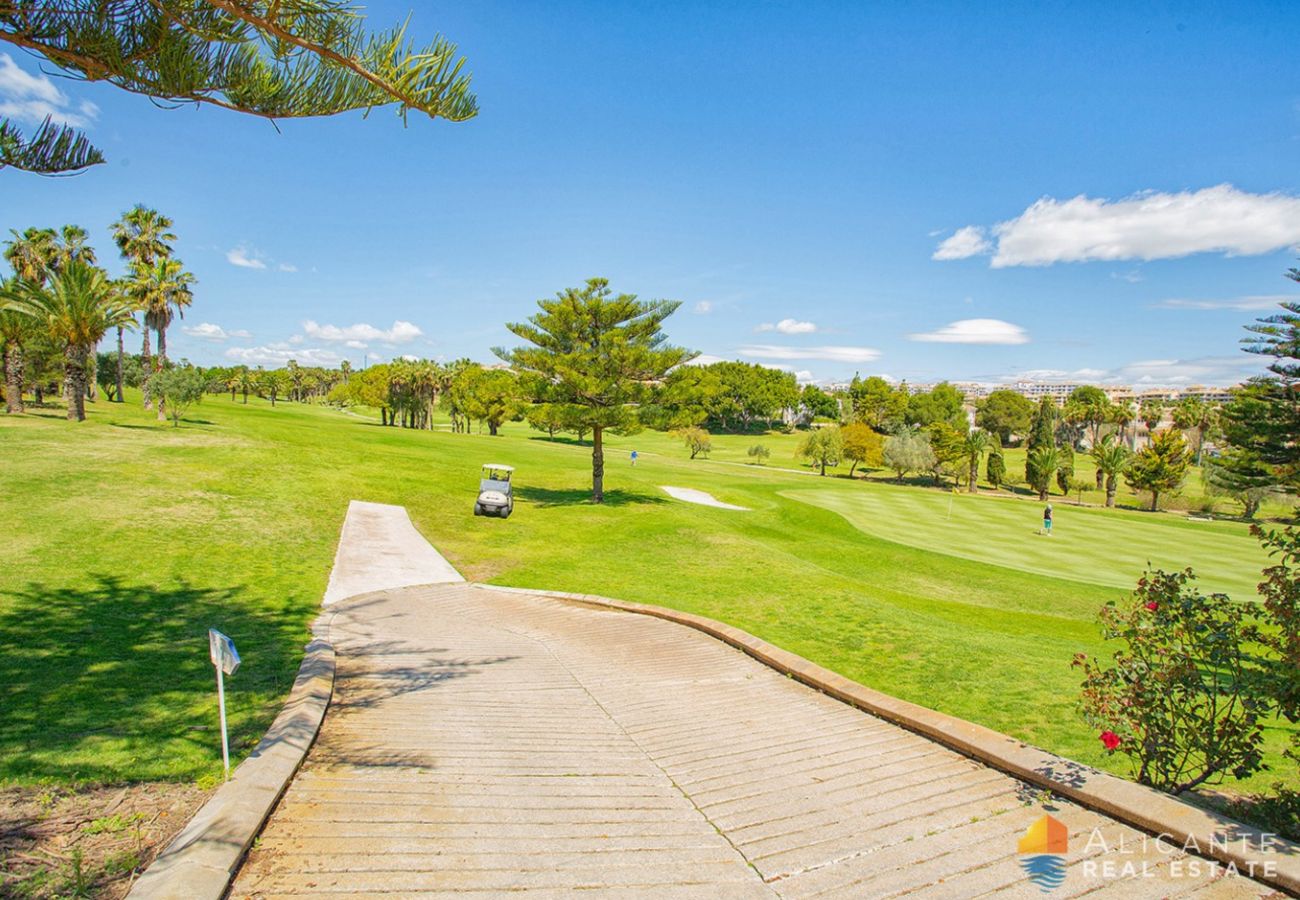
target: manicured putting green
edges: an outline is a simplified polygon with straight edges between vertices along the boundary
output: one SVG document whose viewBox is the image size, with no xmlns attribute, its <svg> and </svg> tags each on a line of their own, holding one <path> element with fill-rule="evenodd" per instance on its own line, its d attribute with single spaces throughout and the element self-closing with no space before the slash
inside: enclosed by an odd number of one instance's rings
<svg viewBox="0 0 1300 900">
<path fill-rule="evenodd" d="M 1169 571 L 1193 565 L 1202 591 L 1222 591 L 1242 600 L 1255 596 L 1261 566 L 1267 565 L 1267 556 L 1241 525 L 1206 521 L 1198 522 L 1170 516 L 1078 507 L 1054 501 L 1053 535 L 1040 534 L 1043 504 L 1031 499 L 1005 499 L 865 484 L 855 492 L 822 489 L 783 491 L 781 495 L 836 512 L 867 534 L 924 550 L 1028 572 L 1130 590 L 1137 575 L 1149 564 Z"/>
</svg>

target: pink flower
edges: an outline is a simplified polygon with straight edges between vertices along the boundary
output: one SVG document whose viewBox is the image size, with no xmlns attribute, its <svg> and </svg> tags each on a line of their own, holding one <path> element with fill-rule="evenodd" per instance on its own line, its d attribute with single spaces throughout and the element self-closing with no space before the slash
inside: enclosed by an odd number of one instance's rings
<svg viewBox="0 0 1300 900">
<path fill-rule="evenodd" d="M 1099 737 L 1106 749 L 1112 751 L 1116 749 L 1121 743 L 1120 737 L 1112 731 L 1107 730 L 1101 733 Z"/>
<path fill-rule="evenodd" d="M 1158 603 L 1155 601 L 1150 601 L 1145 604 L 1145 608 L 1150 611 L 1155 611 L 1158 607 Z"/>
</svg>

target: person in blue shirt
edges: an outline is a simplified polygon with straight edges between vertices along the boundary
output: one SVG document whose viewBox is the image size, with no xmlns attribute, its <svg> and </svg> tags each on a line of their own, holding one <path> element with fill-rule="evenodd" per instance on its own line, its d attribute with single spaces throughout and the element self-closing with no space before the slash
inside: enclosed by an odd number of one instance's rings
<svg viewBox="0 0 1300 900">
<path fill-rule="evenodd" d="M 637 461 L 638 455 L 636 450 L 632 450 L 630 456 L 631 461 L 631 465 L 634 467 Z"/>
</svg>

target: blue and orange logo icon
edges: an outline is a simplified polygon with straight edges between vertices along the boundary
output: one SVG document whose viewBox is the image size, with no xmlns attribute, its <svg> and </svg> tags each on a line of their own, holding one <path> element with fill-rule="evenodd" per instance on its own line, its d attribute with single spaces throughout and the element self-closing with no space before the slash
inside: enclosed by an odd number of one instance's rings
<svg viewBox="0 0 1300 900">
<path fill-rule="evenodd" d="M 1068 849 L 1068 827 L 1050 815 L 1045 814 L 1030 826 L 1019 840 L 1017 850 L 1021 867 L 1033 883 L 1045 893 L 1058 888 L 1065 880 L 1065 855 Z"/>
</svg>

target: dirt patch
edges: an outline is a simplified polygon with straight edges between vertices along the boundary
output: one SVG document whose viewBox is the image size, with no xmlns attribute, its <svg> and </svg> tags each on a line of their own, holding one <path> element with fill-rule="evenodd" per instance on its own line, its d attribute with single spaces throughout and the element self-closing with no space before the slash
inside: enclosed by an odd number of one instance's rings
<svg viewBox="0 0 1300 900">
<path fill-rule="evenodd" d="M 123 786 L 67 787 L 0 787 L 0 898 L 41 898 L 70 897 L 123 898 L 141 871 L 147 866 L 202 805 L 211 792 L 190 784 L 147 783 Z"/>
</svg>

